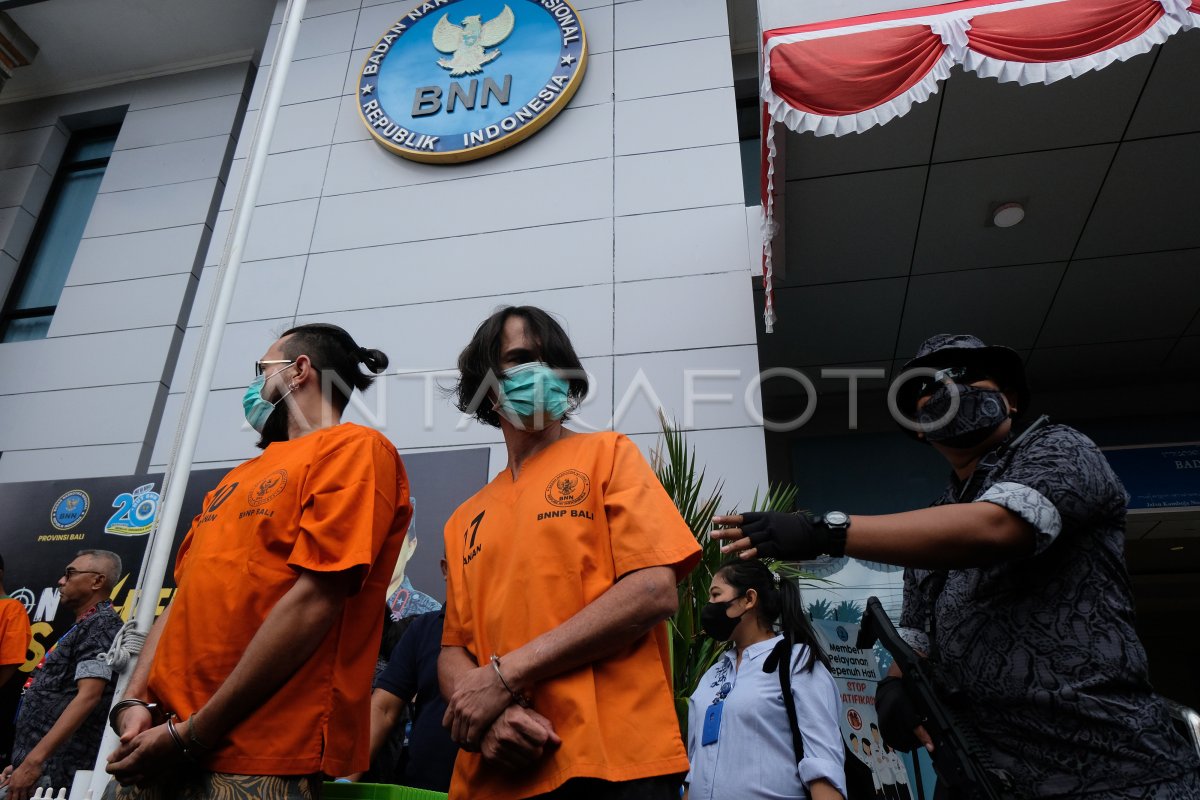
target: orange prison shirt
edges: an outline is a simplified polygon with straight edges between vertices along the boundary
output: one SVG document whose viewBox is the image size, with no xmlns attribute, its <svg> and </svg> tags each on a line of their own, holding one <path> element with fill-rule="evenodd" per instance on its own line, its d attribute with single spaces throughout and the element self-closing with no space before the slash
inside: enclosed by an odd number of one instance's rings
<svg viewBox="0 0 1200 800">
<path fill-rule="evenodd" d="M 654 566 L 671 566 L 682 579 L 699 559 L 700 547 L 635 444 L 623 435 L 609 432 L 573 436 L 557 441 L 525 462 L 515 482 L 508 468 L 455 512 L 444 529 L 449 568 L 443 645 L 464 647 L 484 666 L 493 653 L 502 656 L 568 620 L 631 571 Z M 450 798 L 522 798 L 550 791 L 573 777 L 590 777 L 618 781 L 686 772 L 688 765 L 672 697 L 668 632 L 665 623 L 611 656 L 543 682 L 532 689 L 533 708 L 550 719 L 564 743 L 527 770 L 516 774 L 488 765 L 478 753 L 460 752 L 453 776 Z"/>
<path fill-rule="evenodd" d="M 360 567 L 363 583 L 310 659 L 277 691 L 235 727 L 204 764 L 213 771 L 256 775 L 345 774 L 368 767 L 370 690 L 381 632 L 386 590 L 412 512 L 407 478 L 396 448 L 379 432 L 349 422 L 284 442 L 272 443 L 261 455 L 233 469 L 207 497 L 178 553 L 175 574 L 178 588 L 153 659 L 149 687 L 153 697 L 184 719 L 203 707 L 236 665 L 271 609 L 296 582 L 300 569 L 331 573 Z"/>
<path fill-rule="evenodd" d="M 25 607 L 20 601 L 4 596 L 0 601 L 0 665 L 23 664 L 27 661 L 27 651 L 32 639 L 30 621 Z"/>
</svg>

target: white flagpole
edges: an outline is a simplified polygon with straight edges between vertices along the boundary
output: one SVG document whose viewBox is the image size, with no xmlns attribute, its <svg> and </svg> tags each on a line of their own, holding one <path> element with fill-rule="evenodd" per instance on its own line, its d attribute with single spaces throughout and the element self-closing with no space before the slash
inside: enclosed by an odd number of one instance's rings
<svg viewBox="0 0 1200 800">
<path fill-rule="evenodd" d="M 148 633 L 154 622 L 158 599 L 166 573 L 208 397 L 244 251 L 287 76 L 295 49 L 307 0 L 288 0 L 279 37 L 267 75 L 265 95 L 252 138 L 246 166 L 233 209 L 231 223 L 216 277 L 216 287 L 201 337 L 195 365 L 184 401 L 175 447 L 164 477 L 164 497 L 154 529 L 149 537 L 136 597 L 136 627 L 141 634 Z M 106 728 L 87 794 L 74 800 L 98 800 L 109 778 L 104 770 L 108 756 L 119 742 L 112 730 Z M 130 662 L 119 676 L 113 702 L 121 700 L 136 662 Z"/>
</svg>

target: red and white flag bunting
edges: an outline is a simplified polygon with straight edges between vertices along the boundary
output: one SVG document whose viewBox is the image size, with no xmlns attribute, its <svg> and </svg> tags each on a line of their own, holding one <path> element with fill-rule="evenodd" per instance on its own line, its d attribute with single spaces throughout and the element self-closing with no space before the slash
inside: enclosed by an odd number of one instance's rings
<svg viewBox="0 0 1200 800">
<path fill-rule="evenodd" d="M 1003 82 L 1047 84 L 1098 69 L 1149 51 L 1178 31 L 1200 26 L 1200 0 L 966 0 L 953 3 L 765 31 L 762 46 L 763 147 L 762 164 L 764 320 L 767 332 L 773 331 L 774 315 L 771 242 L 777 231 L 773 213 L 776 123 L 796 132 L 838 136 L 865 131 L 903 115 L 935 93 L 954 65 Z"/>
</svg>

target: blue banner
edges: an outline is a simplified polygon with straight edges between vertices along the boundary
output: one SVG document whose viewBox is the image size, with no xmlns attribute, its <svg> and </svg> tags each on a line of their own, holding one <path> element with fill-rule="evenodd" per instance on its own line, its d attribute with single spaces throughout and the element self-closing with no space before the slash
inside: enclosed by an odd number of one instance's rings
<svg viewBox="0 0 1200 800">
<path fill-rule="evenodd" d="M 1200 443 L 1182 444 L 1108 449 L 1104 451 L 1109 462 L 1129 493 L 1129 510 L 1200 508 Z"/>
</svg>

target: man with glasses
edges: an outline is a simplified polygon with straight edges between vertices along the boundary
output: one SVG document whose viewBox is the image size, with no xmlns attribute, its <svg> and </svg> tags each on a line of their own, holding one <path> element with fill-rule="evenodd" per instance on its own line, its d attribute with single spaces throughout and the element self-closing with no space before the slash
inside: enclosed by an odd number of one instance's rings
<svg viewBox="0 0 1200 800">
<path fill-rule="evenodd" d="M 1123 557 L 1126 493 L 1098 447 L 1078 430 L 1039 419 L 1017 436 L 1012 426 L 1031 401 L 1021 357 L 1009 348 L 988 346 L 974 336 L 941 334 L 928 339 L 906 365 L 897 394 L 898 410 L 909 419 L 912 435 L 931 444 L 952 466 L 951 484 L 930 509 L 875 516 L 750 514 L 714 518 L 725 552 L 794 559 L 841 555 L 905 566 L 901 635 L 931 662 L 942 700 L 971 722 L 988 749 L 994 778 L 1014 797 L 1200 798 L 1200 762 L 1171 726 L 1165 705 L 1150 687 L 1146 653 L 1136 633 L 1130 584 Z M 898 679 L 881 682 L 876 701 L 886 742 L 903 749 L 931 743 Z M 939 782 L 939 796 L 960 797 Z"/>
<path fill-rule="evenodd" d="M 206 498 L 179 550 L 175 571 L 177 593 L 150 633 L 122 700 L 111 717 L 122 743 L 110 756 L 108 769 L 123 785 L 119 797 L 170 800 L 258 798 L 307 798 L 319 794 L 321 775 L 345 775 L 368 767 L 370 689 L 383 620 L 385 592 L 412 513 L 407 478 L 395 446 L 379 431 L 340 420 L 355 390 L 365 391 L 389 362 L 381 351 L 360 347 L 345 329 L 316 322 L 287 330 L 255 363 L 255 376 L 242 397 L 246 420 L 259 434 L 262 454 L 234 468 Z"/>
<path fill-rule="evenodd" d="M 58 581 L 60 604 L 75 613 L 75 624 L 63 634 L 35 669 L 22 698 L 14 743 L 12 764 L 0 772 L 0 799 L 27 800 L 39 786 L 69 789 L 75 770 L 90 768 L 96 758 L 113 690 L 113 670 L 103 659 L 122 623 L 109 598 L 123 571 L 120 556 L 105 550 L 80 550 Z"/>
</svg>

